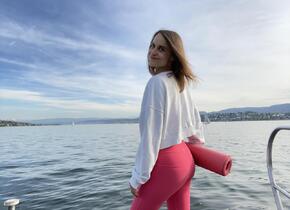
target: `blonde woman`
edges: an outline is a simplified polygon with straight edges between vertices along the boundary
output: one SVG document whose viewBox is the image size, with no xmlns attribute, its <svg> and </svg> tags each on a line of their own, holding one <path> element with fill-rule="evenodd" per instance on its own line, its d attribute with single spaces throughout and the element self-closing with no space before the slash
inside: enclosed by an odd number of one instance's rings
<svg viewBox="0 0 290 210">
<path fill-rule="evenodd" d="M 148 65 L 149 71 L 152 76 L 146 85 L 142 101 L 141 112 L 139 118 L 140 142 L 136 156 L 135 163 L 129 183 L 131 191 L 134 196 L 130 210 L 158 210 L 166 200 L 169 210 L 190 210 L 190 193 L 191 181 L 195 170 L 193 158 L 186 144 L 189 143 L 204 143 L 204 138 L 203 129 L 198 110 L 193 99 L 193 84 L 197 81 L 197 77 L 192 71 L 186 59 L 181 37 L 176 32 L 167 30 L 159 30 L 154 34 L 150 43 L 148 54 Z"/>
</svg>

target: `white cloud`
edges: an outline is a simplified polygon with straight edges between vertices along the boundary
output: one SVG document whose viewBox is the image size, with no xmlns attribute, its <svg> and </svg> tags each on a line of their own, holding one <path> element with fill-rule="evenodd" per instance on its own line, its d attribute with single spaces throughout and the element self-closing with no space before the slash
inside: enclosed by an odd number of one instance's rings
<svg viewBox="0 0 290 210">
<path fill-rule="evenodd" d="M 62 100 L 57 98 L 47 97 L 40 93 L 33 91 L 20 90 L 0 89 L 0 99 L 3 100 L 5 99 L 14 100 L 26 101 L 39 103 L 45 106 L 49 107 L 53 107 L 65 109 L 69 110 L 96 111 L 115 111 L 117 110 L 121 112 L 124 111 L 128 112 L 129 110 L 133 112 L 137 112 L 138 108 L 138 107 L 133 105 L 133 104 L 128 103 L 110 104 L 102 104 L 100 103 L 83 100 Z"/>
<path fill-rule="evenodd" d="M 146 79 L 133 74 L 128 69 L 120 73 L 112 72 L 109 67 L 102 67 L 102 74 L 95 72 L 85 73 L 87 72 L 78 71 L 77 68 L 88 68 L 91 66 L 80 66 L 76 67 L 76 71 L 67 71 L 55 66 L 49 66 L 49 64 L 37 63 L 33 64 L 7 59 L 0 58 L 0 61 L 24 67 L 28 70 L 23 72 L 21 75 L 17 75 L 19 79 L 29 84 L 33 83 L 37 83 L 69 92 L 74 93 L 78 93 L 82 95 L 86 95 L 92 97 L 97 97 L 107 99 L 115 99 L 128 102 L 129 103 L 139 104 L 141 100 L 142 94 L 146 83 Z M 94 67 L 95 63 L 90 65 Z"/>
<path fill-rule="evenodd" d="M 221 109 L 232 107 L 253 106 L 262 106 L 289 102 L 289 97 L 290 87 L 289 83 L 290 73 L 289 69 L 290 65 L 290 40 L 286 37 L 290 37 L 290 15 L 288 10 L 289 6 L 289 2 L 278 4 L 268 2 L 265 4 L 250 1 L 242 3 L 232 2 L 231 4 L 222 6 L 218 9 L 214 10 L 210 10 L 206 7 L 207 13 L 200 13 L 200 16 L 192 18 L 186 25 L 188 29 L 183 31 L 185 44 L 189 53 L 189 57 L 193 64 L 197 73 L 203 80 L 200 86 L 196 92 L 198 102 L 203 109 L 209 111 L 217 111 Z"/>
<path fill-rule="evenodd" d="M 132 79 L 132 75 L 124 75 L 126 76 L 118 75 L 114 75 L 110 74 L 100 77 L 96 74 L 84 75 L 76 73 L 72 75 L 64 75 L 58 72 L 51 72 L 45 75 L 40 75 L 39 72 L 30 72 L 25 75 L 25 79 L 29 80 L 33 82 L 38 82 L 47 85 L 71 91 L 80 91 L 81 93 L 88 94 L 92 96 L 94 95 L 99 97 L 111 99 L 119 99 L 123 100 L 139 102 L 145 85 L 141 78 L 133 77 Z"/>
<path fill-rule="evenodd" d="M 105 100 L 120 101 L 120 106 L 131 107 L 137 112 L 141 101 L 142 91 L 149 76 L 146 72 L 146 54 L 147 46 L 154 32 L 161 28 L 176 30 L 182 36 L 187 55 L 197 74 L 201 77 L 202 81 L 195 91 L 196 101 L 202 111 L 214 111 L 231 107 L 252 106 L 262 106 L 289 102 L 290 97 L 289 72 L 290 62 L 290 24 L 289 1 L 274 2 L 269 0 L 263 1 L 227 1 L 219 0 L 214 3 L 210 1 L 185 1 L 175 5 L 163 1 L 140 3 L 130 1 L 114 2 L 114 7 L 119 9 L 109 16 L 112 29 L 130 37 L 124 45 L 120 44 L 118 34 L 110 41 L 100 39 L 99 34 L 73 31 L 77 38 L 71 38 L 53 33 L 49 27 L 46 31 L 20 24 L 10 20 L 0 22 L 0 36 L 8 38 L 11 47 L 15 47 L 19 41 L 38 46 L 40 51 L 54 59 L 32 63 L 5 58 L 0 58 L 1 62 L 21 66 L 28 70 L 18 76 L 31 85 L 36 83 L 73 93 L 70 97 L 75 99 L 69 101 L 58 98 L 57 93 L 51 98 L 44 92 L 39 95 L 28 94 L 28 98 L 41 103 L 73 110 L 74 105 L 78 106 L 83 110 L 103 110 L 103 102 L 77 100 L 78 94 L 81 99 L 99 97 Z M 94 11 L 93 5 L 87 5 L 82 9 L 88 9 L 90 25 L 95 18 L 105 26 L 108 22 L 98 16 Z M 71 52 L 78 52 L 77 57 L 59 51 L 65 49 Z M 119 110 L 118 105 L 112 105 L 108 109 Z M 57 63 L 51 62 L 57 59 Z"/>
<path fill-rule="evenodd" d="M 12 21 L 8 19 L 4 21 L 0 21 L 0 36 L 14 40 L 14 42 L 19 41 L 24 42 L 28 44 L 37 45 L 43 48 L 43 49 L 52 47 L 58 49 L 67 49 L 77 51 L 81 51 L 83 50 L 88 51 L 92 51 L 97 54 L 104 53 L 108 55 L 121 57 L 121 58 L 137 60 L 138 61 L 142 60 L 143 56 L 142 52 L 135 49 L 130 49 L 126 46 L 122 46 L 112 42 L 110 43 L 97 38 L 97 34 L 93 37 L 85 34 L 80 34 L 80 37 L 76 40 L 54 34 L 50 34 L 49 32 L 43 31 L 38 30 L 37 27 L 28 27 Z"/>
</svg>

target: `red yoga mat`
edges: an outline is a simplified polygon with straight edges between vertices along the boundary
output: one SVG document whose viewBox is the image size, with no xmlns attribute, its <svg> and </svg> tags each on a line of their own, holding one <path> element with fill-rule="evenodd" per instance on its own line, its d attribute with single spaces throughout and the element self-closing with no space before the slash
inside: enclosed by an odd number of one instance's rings
<svg viewBox="0 0 290 210">
<path fill-rule="evenodd" d="M 232 160 L 230 156 L 228 155 L 212 149 L 207 148 L 204 146 L 200 144 L 196 144 L 186 143 L 192 154 L 196 165 L 221 175 L 223 176 L 227 176 L 230 172 L 232 164 Z"/>
</svg>

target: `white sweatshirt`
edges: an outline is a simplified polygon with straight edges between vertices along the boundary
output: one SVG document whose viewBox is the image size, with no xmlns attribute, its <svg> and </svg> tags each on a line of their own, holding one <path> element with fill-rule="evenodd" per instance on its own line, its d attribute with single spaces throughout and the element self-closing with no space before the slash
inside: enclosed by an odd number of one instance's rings
<svg viewBox="0 0 290 210">
<path fill-rule="evenodd" d="M 136 189 L 149 180 L 151 172 L 157 160 L 159 150 L 181 143 L 181 141 L 190 142 L 190 140 L 186 137 L 195 136 L 203 143 L 205 142 L 203 128 L 198 110 L 193 99 L 193 88 L 192 83 L 185 83 L 191 85 L 186 85 L 182 93 L 179 93 L 179 87 L 171 71 L 165 71 L 151 77 L 146 86 L 144 91 L 139 120 L 140 142 L 135 161 L 135 165 L 133 168 L 131 179 L 129 181 L 132 187 Z"/>
</svg>

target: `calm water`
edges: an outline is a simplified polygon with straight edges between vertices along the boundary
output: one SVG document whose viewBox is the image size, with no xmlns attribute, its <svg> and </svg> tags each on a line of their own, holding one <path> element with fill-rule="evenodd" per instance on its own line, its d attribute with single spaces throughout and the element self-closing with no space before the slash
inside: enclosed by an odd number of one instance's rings
<svg viewBox="0 0 290 210">
<path fill-rule="evenodd" d="M 4 209 L 3 204 L 4 200 L 11 198 L 19 198 L 22 202 L 17 209 L 24 210 L 44 209 L 49 210 L 63 210 L 67 209 L 86 210 L 125 210 L 129 209 L 132 199 L 128 184 L 139 140 L 138 124 L 109 124 L 104 125 L 51 126 L 35 127 L 14 127 L 0 128 L 0 143 L 1 147 L 0 160 L 0 210 Z M 222 122 L 212 123 L 205 126 L 207 146 L 211 147 L 232 155 L 233 161 L 232 173 L 225 178 L 200 168 L 196 168 L 196 173 L 191 186 L 191 209 L 216 210 L 247 210 L 266 209 L 271 210 L 275 209 L 274 199 L 268 181 L 265 158 L 267 141 L 271 131 L 278 126 L 285 125 L 290 126 L 290 121 L 254 121 L 250 122 Z M 274 157 L 275 174 L 279 183 L 290 191 L 290 178 L 289 174 L 290 168 L 289 158 L 290 144 L 290 132 L 285 131 L 280 133 L 274 146 Z M 286 209 L 290 209 L 290 201 L 283 199 Z M 164 205 L 161 209 L 167 209 Z"/>
</svg>

